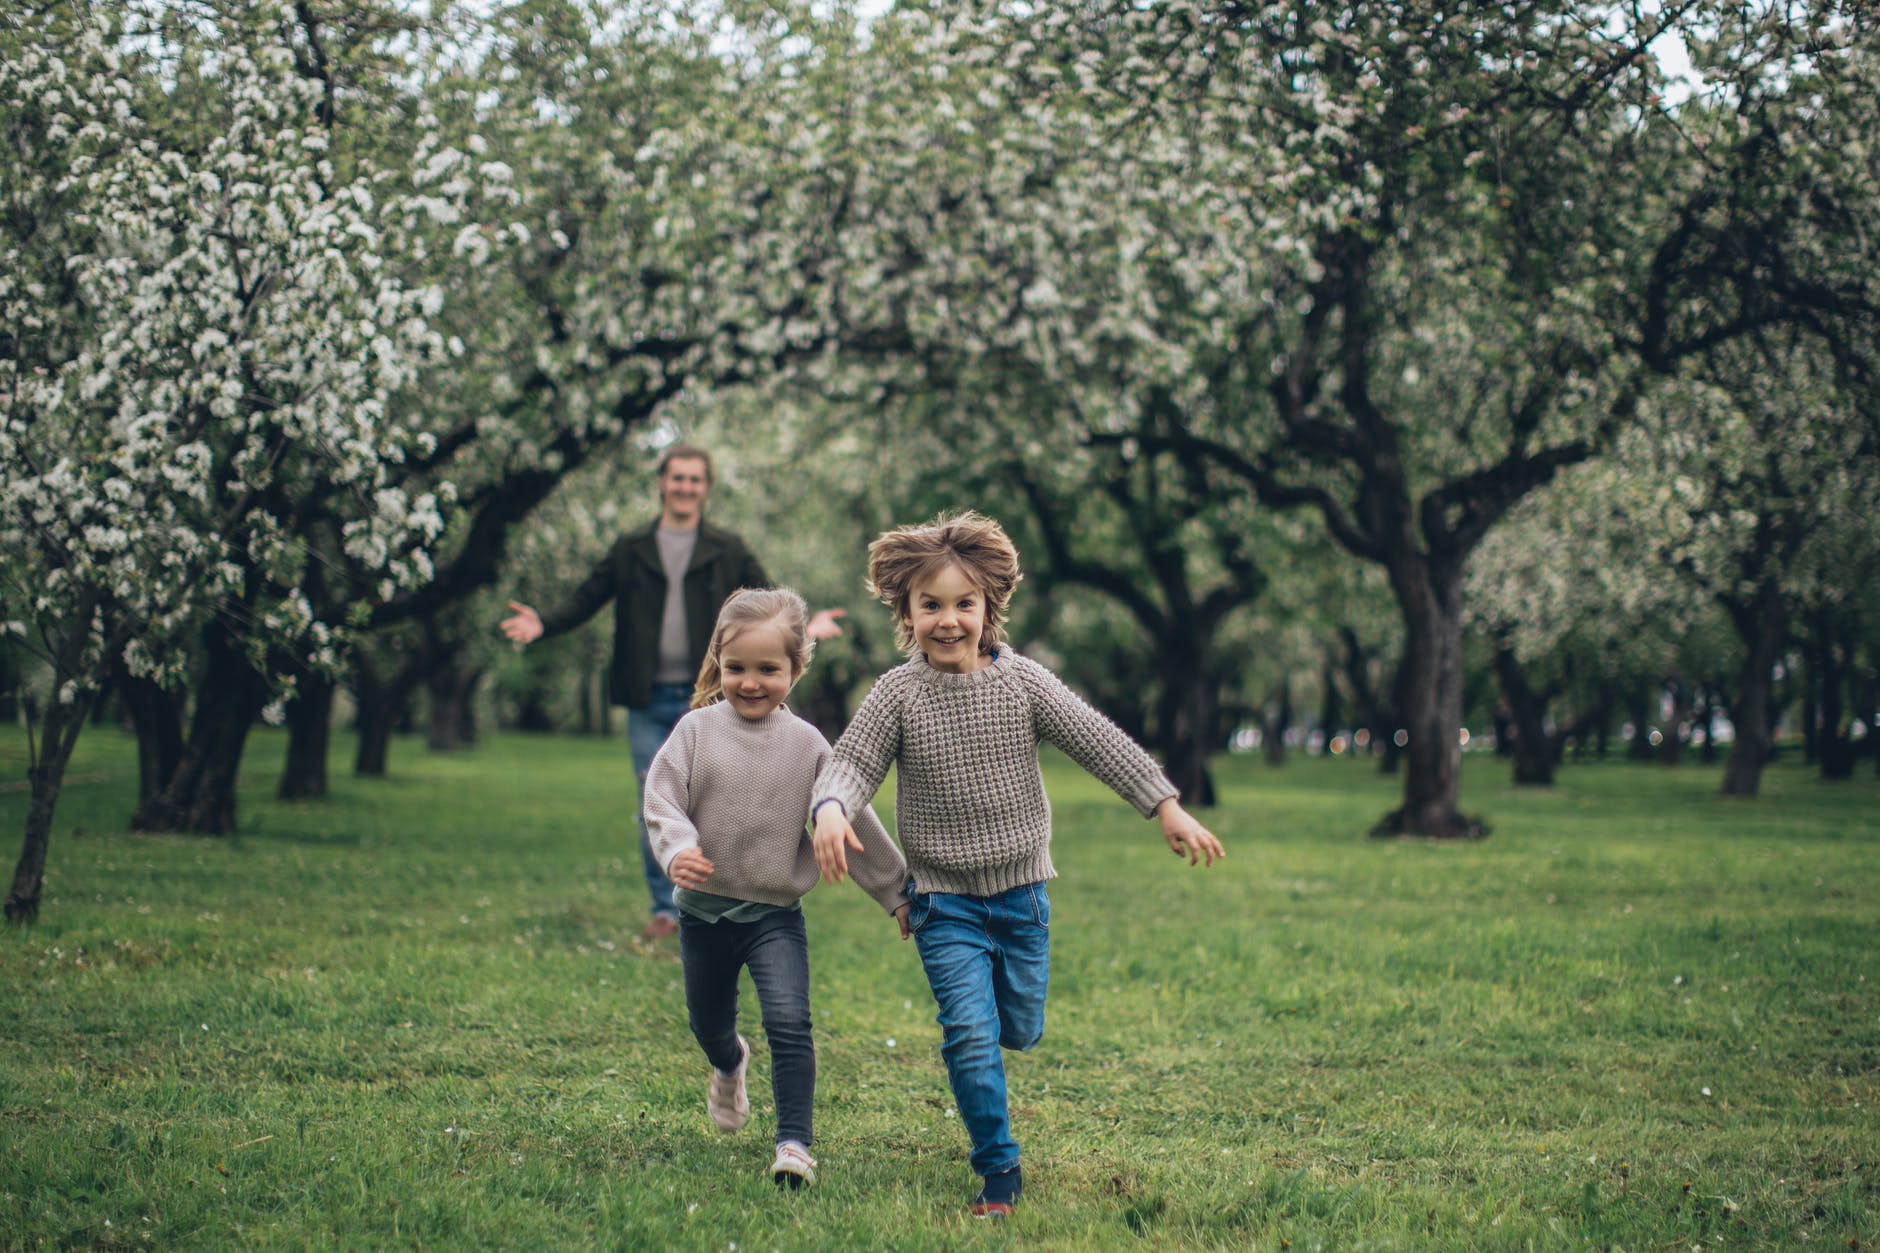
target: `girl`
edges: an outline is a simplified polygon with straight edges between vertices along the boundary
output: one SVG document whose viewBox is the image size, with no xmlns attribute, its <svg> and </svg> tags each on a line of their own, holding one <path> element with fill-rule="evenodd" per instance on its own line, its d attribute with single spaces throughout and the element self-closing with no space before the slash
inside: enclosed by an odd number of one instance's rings
<svg viewBox="0 0 1880 1253">
<path fill-rule="evenodd" d="M 983 1180 L 970 1210 L 977 1217 L 1004 1218 L 1020 1194 L 1019 1146 L 1011 1135 L 1001 1047 L 1028 1051 L 1042 1037 L 1048 969 L 1050 813 L 1036 753 L 1041 740 L 1055 744 L 1145 815 L 1158 817 L 1167 846 L 1193 863 L 1225 855 L 1217 838 L 1181 808 L 1174 787 L 1147 753 L 1044 668 L 1001 643 L 1000 628 L 1020 574 L 1016 549 L 997 523 L 969 511 L 886 533 L 871 544 L 868 587 L 897 617 L 897 638 L 910 660 L 879 678 L 816 781 L 812 813 L 817 864 L 833 882 L 847 872 L 847 850 L 862 850 L 848 815 L 863 813 L 891 764 L 897 764 L 897 833 L 912 873 L 910 925 L 938 1007 L 948 1079 L 973 1145 L 971 1164 Z"/>
<path fill-rule="evenodd" d="M 814 1178 L 812 1115 L 815 1079 L 806 934 L 799 901 L 819 875 L 804 824 L 814 779 L 831 751 L 821 732 L 782 705 L 813 651 L 804 600 L 788 588 L 734 592 L 719 613 L 691 703 L 649 768 L 644 806 L 651 847 L 676 886 L 681 956 L 691 1031 L 713 1068 L 708 1085 L 708 1113 L 721 1131 L 736 1132 L 749 1115 L 745 1076 L 751 1050 L 737 1030 L 739 971 L 749 967 L 771 1051 L 777 1151 L 768 1172 L 778 1184 L 798 1188 Z M 906 866 L 874 815 L 859 808 L 856 882 L 896 918 L 907 936 Z"/>
</svg>

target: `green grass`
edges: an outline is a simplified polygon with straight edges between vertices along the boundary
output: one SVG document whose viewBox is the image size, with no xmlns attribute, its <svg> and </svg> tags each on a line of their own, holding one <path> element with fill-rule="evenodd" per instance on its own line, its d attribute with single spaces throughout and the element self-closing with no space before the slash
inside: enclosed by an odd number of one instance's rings
<svg viewBox="0 0 1880 1253">
<path fill-rule="evenodd" d="M 735 1138 L 716 1133 L 703 1111 L 704 1065 L 687 1033 L 675 951 L 635 947 L 643 910 L 624 743 L 510 736 L 449 758 L 401 742 L 389 781 L 337 777 L 329 800 L 285 805 L 270 799 L 283 741 L 262 733 L 250 757 L 240 836 L 223 840 L 126 834 L 135 757 L 113 730 L 83 740 L 57 825 L 42 923 L 0 935 L 0 1246 L 823 1248 L 1545 1248 L 1880 1244 L 1880 944 L 1880 783 L 1822 784 L 1797 766 L 1772 769 L 1758 802 L 1721 801 L 1714 769 L 1568 768 L 1554 792 L 1515 793 L 1500 763 L 1471 757 L 1465 803 L 1494 820 L 1492 839 L 1462 846 L 1367 841 L 1360 833 L 1395 802 L 1394 785 L 1352 761 L 1222 762 L 1223 805 L 1209 817 L 1232 854 L 1210 873 L 1178 866 L 1147 823 L 1060 760 L 1048 770 L 1056 814 L 1053 983 L 1046 1040 L 1010 1063 L 1016 1129 L 1027 1156 L 1026 1202 L 1003 1232 L 964 1217 L 973 1184 L 937 1054 L 938 1031 L 915 953 L 859 891 L 822 888 L 808 900 L 820 1064 L 818 1183 L 796 1196 L 768 1184 L 767 1053 L 756 1031 L 752 1123 Z M 25 796 L 9 783 L 0 810 L 10 860 Z M 0 730 L 0 764 L 19 779 L 24 739 Z"/>
</svg>

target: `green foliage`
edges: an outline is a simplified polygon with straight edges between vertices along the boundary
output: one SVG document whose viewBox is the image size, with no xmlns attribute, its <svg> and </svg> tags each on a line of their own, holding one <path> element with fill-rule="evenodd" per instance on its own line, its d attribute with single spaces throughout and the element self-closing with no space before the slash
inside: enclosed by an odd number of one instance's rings
<svg viewBox="0 0 1880 1253">
<path fill-rule="evenodd" d="M 73 761 L 44 924 L 0 936 L 10 1046 L 0 1058 L 0 1245 L 932 1249 L 1016 1239 L 1038 1248 L 1625 1247 L 1880 1241 L 1870 1135 L 1880 1088 L 1880 982 L 1870 938 L 1880 899 L 1876 782 L 1825 789 L 1795 767 L 1772 768 L 1763 807 L 1717 800 L 1713 772 L 1615 766 L 1570 770 L 1551 794 L 1522 794 L 1478 774 L 1470 792 L 1497 814 L 1496 839 L 1459 846 L 1360 838 L 1393 786 L 1355 761 L 1303 762 L 1279 773 L 1236 758 L 1217 764 L 1229 859 L 1208 873 L 1177 869 L 1149 828 L 1074 768 L 1048 764 L 1058 830 L 1052 1018 L 1043 1044 L 1010 1062 L 1016 1128 L 1028 1154 L 1026 1200 L 1004 1234 L 971 1223 L 965 1138 L 950 1110 L 928 993 L 913 950 L 860 892 L 823 888 L 808 900 L 821 1074 L 817 1185 L 790 1197 L 768 1184 L 767 1053 L 757 1032 L 753 1125 L 734 1138 L 709 1127 L 672 950 L 635 947 L 644 906 L 631 825 L 632 777 L 617 742 L 507 737 L 446 758 L 401 749 L 399 779 L 340 782 L 323 804 L 279 804 L 266 795 L 280 733 L 261 732 L 249 760 L 245 829 L 228 841 L 135 837 L 117 829 L 136 781 L 132 745 L 107 733 L 86 737 Z M 24 792 L 0 789 L 0 826 L 18 822 Z M 23 737 L 0 732 L 0 760 L 20 762 Z"/>
</svg>

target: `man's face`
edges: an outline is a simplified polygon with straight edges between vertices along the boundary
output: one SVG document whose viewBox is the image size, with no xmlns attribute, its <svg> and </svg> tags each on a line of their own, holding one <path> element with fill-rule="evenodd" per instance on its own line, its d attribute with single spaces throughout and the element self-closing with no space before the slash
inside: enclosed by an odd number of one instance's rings
<svg viewBox="0 0 1880 1253">
<path fill-rule="evenodd" d="M 709 489 L 705 460 L 699 458 L 679 457 L 669 462 L 658 480 L 663 513 L 671 520 L 693 521 L 701 514 Z"/>
</svg>

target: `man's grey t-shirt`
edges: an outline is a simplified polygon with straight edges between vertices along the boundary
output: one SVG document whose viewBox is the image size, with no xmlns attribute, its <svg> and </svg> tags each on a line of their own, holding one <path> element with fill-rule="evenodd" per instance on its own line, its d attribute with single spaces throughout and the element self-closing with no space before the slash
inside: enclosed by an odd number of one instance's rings
<svg viewBox="0 0 1880 1253">
<path fill-rule="evenodd" d="M 698 535 L 697 529 L 675 530 L 660 526 L 656 530 L 656 539 L 667 580 L 667 590 L 661 623 L 658 664 L 654 676 L 654 683 L 690 683 L 696 678 L 690 655 L 683 589 L 684 574 L 692 559 Z"/>
</svg>

